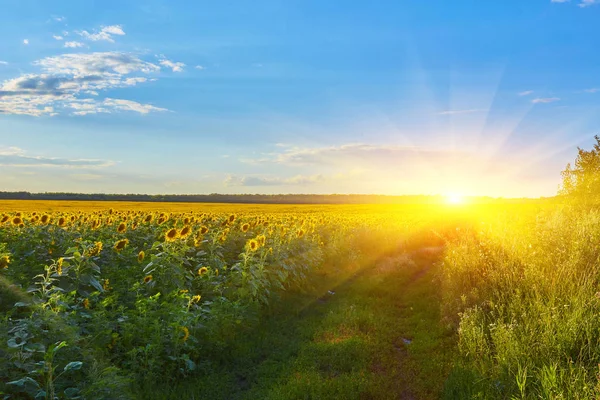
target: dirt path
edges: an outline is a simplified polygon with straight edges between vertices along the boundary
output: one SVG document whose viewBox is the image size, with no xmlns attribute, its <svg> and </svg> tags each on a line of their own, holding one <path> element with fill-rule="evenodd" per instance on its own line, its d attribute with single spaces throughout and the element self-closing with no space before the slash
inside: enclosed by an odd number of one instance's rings
<svg viewBox="0 0 600 400">
<path fill-rule="evenodd" d="M 228 356 L 235 363 L 225 363 L 221 372 L 188 383 L 190 398 L 199 399 L 387 399 L 440 399 L 452 355 L 452 336 L 440 325 L 438 290 L 434 280 L 435 264 L 441 255 L 441 248 L 423 248 L 413 252 L 386 258 L 360 271 L 340 284 L 330 286 L 310 299 L 303 297 L 287 299 L 280 309 L 291 310 L 290 302 L 304 305 L 295 312 L 277 313 L 249 331 Z M 187 389 L 178 387 L 179 396 Z"/>
</svg>

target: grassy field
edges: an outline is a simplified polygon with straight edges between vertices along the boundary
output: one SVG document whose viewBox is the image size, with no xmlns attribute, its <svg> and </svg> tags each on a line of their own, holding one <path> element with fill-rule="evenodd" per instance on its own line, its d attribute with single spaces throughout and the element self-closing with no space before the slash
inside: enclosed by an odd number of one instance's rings
<svg viewBox="0 0 600 400">
<path fill-rule="evenodd" d="M 600 213 L 547 203 L 446 206 L 424 205 L 385 206 L 381 205 L 272 205 L 7 201 L 0 203 L 0 310 L 3 320 L 0 330 L 0 392 L 15 398 L 38 398 L 343 399 L 539 399 L 595 398 L 600 395 L 598 380 L 600 357 Z"/>
</svg>

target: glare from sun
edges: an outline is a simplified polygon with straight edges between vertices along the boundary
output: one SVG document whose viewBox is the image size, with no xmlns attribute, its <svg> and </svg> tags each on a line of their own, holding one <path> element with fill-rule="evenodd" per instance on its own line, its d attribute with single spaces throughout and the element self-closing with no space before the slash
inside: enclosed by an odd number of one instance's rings
<svg viewBox="0 0 600 400">
<path fill-rule="evenodd" d="M 452 205 L 459 205 L 464 203 L 464 199 L 462 195 L 455 193 L 450 193 L 445 196 L 446 198 L 446 203 Z"/>
</svg>

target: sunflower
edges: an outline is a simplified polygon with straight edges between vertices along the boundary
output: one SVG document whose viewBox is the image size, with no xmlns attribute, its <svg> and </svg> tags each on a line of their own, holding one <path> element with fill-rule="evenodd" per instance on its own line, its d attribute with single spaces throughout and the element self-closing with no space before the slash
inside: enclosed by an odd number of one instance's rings
<svg viewBox="0 0 600 400">
<path fill-rule="evenodd" d="M 9 264 L 10 264 L 10 257 L 7 255 L 3 255 L 5 256 L 0 257 L 0 269 L 7 269 Z"/>
<path fill-rule="evenodd" d="M 144 278 L 143 282 L 147 284 L 147 283 L 151 282 L 153 278 L 152 275 L 148 275 L 145 277 Z"/>
<path fill-rule="evenodd" d="M 84 308 L 89 309 L 89 307 L 90 303 L 88 299 L 87 298 L 83 300 L 82 305 L 83 303 Z"/>
<path fill-rule="evenodd" d="M 196 303 L 200 301 L 201 299 L 201 295 L 195 295 L 191 298 L 191 301 L 192 303 Z"/>
<path fill-rule="evenodd" d="M 125 223 L 121 223 L 118 225 L 117 232 L 122 233 L 126 232 L 127 228 L 127 225 Z"/>
<path fill-rule="evenodd" d="M 62 257 L 58 259 L 56 263 L 57 271 L 57 273 L 59 276 L 62 275 L 62 268 L 64 260 L 64 258 Z"/>
<path fill-rule="evenodd" d="M 114 246 L 113 249 L 118 252 L 122 251 L 126 246 L 129 242 L 129 240 L 127 239 L 122 239 L 118 241 L 117 241 Z"/>
<path fill-rule="evenodd" d="M 147 223 L 152 221 L 154 217 L 153 214 L 149 214 L 144 218 L 144 222 Z"/>
<path fill-rule="evenodd" d="M 208 272 L 208 268 L 206 267 L 202 267 L 198 269 L 198 275 L 203 275 L 207 273 Z"/>
<path fill-rule="evenodd" d="M 266 238 L 264 234 L 263 236 L 262 234 L 258 236 L 257 235 L 256 239 L 258 243 L 261 247 L 265 245 Z"/>
<path fill-rule="evenodd" d="M 254 252 L 259 249 L 259 244 L 257 240 L 253 239 L 252 239 L 247 242 L 246 246 L 250 251 Z"/>
<path fill-rule="evenodd" d="M 184 218 L 183 223 L 185 225 L 191 224 L 190 223 L 190 219 L 191 218 L 188 217 Z"/>
<path fill-rule="evenodd" d="M 11 221 L 13 225 L 21 225 L 23 222 L 22 218 L 19 216 L 15 216 Z"/>
<path fill-rule="evenodd" d="M 144 251 L 140 251 L 137 258 L 139 263 L 143 262 L 143 261 L 145 257 L 145 253 Z"/>
<path fill-rule="evenodd" d="M 8 215 L 3 215 L 3 216 L 0 220 L 0 224 L 4 224 L 6 222 L 10 219 L 10 216 Z"/>
<path fill-rule="evenodd" d="M 199 233 L 203 235 L 206 234 L 209 230 L 209 228 L 205 226 L 201 226 Z"/>
<path fill-rule="evenodd" d="M 88 250 L 88 255 L 91 257 L 99 255 L 102 250 L 103 246 L 103 243 L 101 242 L 95 242 L 94 246 Z"/>
<path fill-rule="evenodd" d="M 60 217 L 58 222 L 58 226 L 63 227 L 66 225 L 66 221 L 67 222 L 65 217 Z"/>
<path fill-rule="evenodd" d="M 233 214 L 228 217 L 228 221 L 229 223 L 233 223 L 235 221 L 236 217 L 236 216 L 237 215 Z"/>
<path fill-rule="evenodd" d="M 305 230 L 302 229 L 298 230 L 297 235 L 298 239 L 299 238 L 303 237 L 305 232 L 303 231 Z"/>
<path fill-rule="evenodd" d="M 182 238 L 184 238 L 190 235 L 192 231 L 191 227 L 188 225 L 187 225 L 183 227 L 179 233 L 179 236 Z"/>
<path fill-rule="evenodd" d="M 182 337 L 183 342 L 186 342 L 188 339 L 190 334 L 188 328 L 184 326 L 180 326 L 179 328 L 184 334 L 183 339 Z"/>
<path fill-rule="evenodd" d="M 249 230 L 250 226 L 248 223 L 244 223 L 241 227 L 242 232 L 247 232 Z"/>
<path fill-rule="evenodd" d="M 109 285 L 110 283 L 109 279 L 104 279 L 103 281 L 103 285 L 102 285 L 104 290 L 106 291 L 110 289 Z"/>
<path fill-rule="evenodd" d="M 176 240 L 178 238 L 179 234 L 179 233 L 176 228 L 170 228 L 165 234 L 165 239 L 167 242 L 171 242 Z"/>
</svg>

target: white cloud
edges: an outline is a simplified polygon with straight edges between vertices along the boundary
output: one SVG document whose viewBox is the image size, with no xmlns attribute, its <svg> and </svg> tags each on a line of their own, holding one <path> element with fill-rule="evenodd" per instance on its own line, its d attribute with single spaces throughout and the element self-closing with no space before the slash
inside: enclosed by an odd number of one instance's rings
<svg viewBox="0 0 600 400">
<path fill-rule="evenodd" d="M 64 37 L 59 35 L 53 35 L 53 38 L 56 40 L 60 41 L 64 40 Z"/>
<path fill-rule="evenodd" d="M 184 67 L 187 65 L 181 62 L 174 62 L 165 58 L 165 57 L 161 55 L 160 57 L 159 64 L 165 67 L 172 69 L 173 72 L 182 72 Z"/>
<path fill-rule="evenodd" d="M 83 43 L 75 41 L 67 41 L 69 42 L 65 42 L 64 47 L 69 48 L 76 48 L 83 47 L 84 45 Z"/>
<path fill-rule="evenodd" d="M 550 97 L 552 98 L 536 98 L 532 100 L 532 103 L 537 104 L 545 104 L 560 101 L 560 98 L 554 97 Z"/>
<path fill-rule="evenodd" d="M 600 92 L 600 88 L 591 88 L 589 89 L 585 89 L 584 92 L 589 93 L 595 93 Z"/>
<path fill-rule="evenodd" d="M 534 91 L 530 90 L 526 90 L 528 91 L 523 91 L 517 94 L 520 96 L 526 96 L 530 95 L 534 93 Z"/>
<path fill-rule="evenodd" d="M 101 168 L 111 166 L 115 164 L 113 161 L 108 160 L 86 159 L 72 159 L 58 158 L 39 156 L 33 156 L 27 155 L 25 151 L 17 147 L 0 147 L 0 166 L 23 167 L 48 167 L 71 168 Z"/>
<path fill-rule="evenodd" d="M 205 67 L 201 65 L 197 65 L 193 68 L 200 70 L 204 70 L 205 68 Z"/>
<path fill-rule="evenodd" d="M 0 65 L 8 65 L 8 62 L 4 61 L 0 61 Z"/>
<path fill-rule="evenodd" d="M 66 21 L 66 17 L 62 16 L 53 16 L 52 18 L 53 20 L 58 22 L 62 22 Z"/>
<path fill-rule="evenodd" d="M 464 110 L 449 110 L 437 113 L 440 115 L 454 115 L 467 114 L 479 112 L 484 111 L 485 110 L 477 109 L 468 109 Z"/>
<path fill-rule="evenodd" d="M 164 109 L 150 105 L 119 99 L 98 100 L 85 98 L 85 94 L 97 96 L 98 92 L 118 88 L 135 86 L 148 80 L 148 77 L 138 75 L 161 71 L 159 66 L 142 60 L 134 54 L 115 52 L 99 52 L 83 54 L 65 54 L 39 60 L 33 63 L 43 69 L 41 74 L 27 74 L 0 83 L 0 114 L 19 114 L 35 116 L 48 115 L 52 116 L 62 112 L 71 112 L 76 115 L 81 115 L 122 111 L 134 111 L 144 114 L 153 111 L 164 111 Z"/>
<path fill-rule="evenodd" d="M 579 7 L 584 8 L 597 4 L 600 4 L 600 0 L 581 0 L 581 1 L 578 5 Z"/>
<path fill-rule="evenodd" d="M 298 185 L 308 185 L 324 181 L 325 177 L 321 174 L 311 175 L 312 176 L 298 175 L 288 178 L 255 176 L 246 176 L 228 175 L 224 182 L 225 186 L 275 186 Z"/>
<path fill-rule="evenodd" d="M 85 30 L 81 31 L 76 31 L 76 33 L 88 40 L 95 41 L 106 41 L 114 43 L 113 35 L 123 36 L 125 33 L 123 30 L 121 25 L 112 25 L 103 27 L 98 31 L 91 33 Z"/>
<path fill-rule="evenodd" d="M 28 39 L 24 39 L 23 42 L 23 44 L 28 45 L 29 44 L 29 40 Z"/>
</svg>

